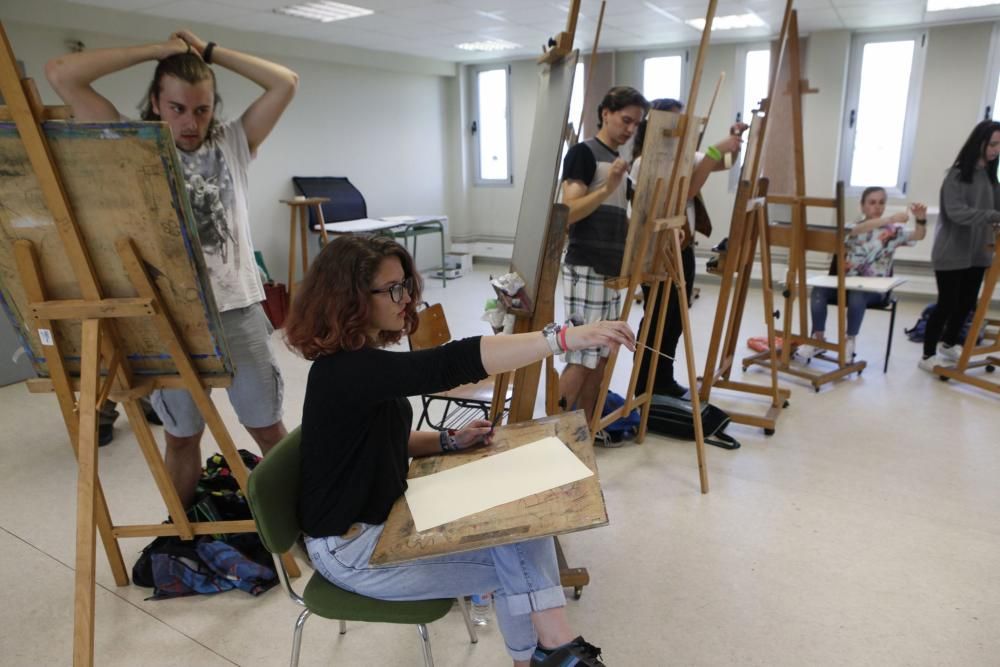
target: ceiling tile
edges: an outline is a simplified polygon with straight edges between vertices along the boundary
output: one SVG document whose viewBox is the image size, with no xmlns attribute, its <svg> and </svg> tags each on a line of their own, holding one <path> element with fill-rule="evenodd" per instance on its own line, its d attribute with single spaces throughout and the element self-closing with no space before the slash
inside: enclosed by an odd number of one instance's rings
<svg viewBox="0 0 1000 667">
<path fill-rule="evenodd" d="M 222 23 L 246 14 L 253 13 L 252 10 L 197 0 L 176 0 L 174 1 L 143 10 L 139 13 L 187 21 L 192 20 L 192 16 L 197 16 L 197 20 L 201 22 L 216 24 Z"/>
</svg>

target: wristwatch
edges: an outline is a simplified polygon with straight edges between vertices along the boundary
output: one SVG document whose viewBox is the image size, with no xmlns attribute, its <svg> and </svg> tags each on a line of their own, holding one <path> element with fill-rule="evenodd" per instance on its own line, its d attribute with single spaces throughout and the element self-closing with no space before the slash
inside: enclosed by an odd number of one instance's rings
<svg viewBox="0 0 1000 667">
<path fill-rule="evenodd" d="M 542 329 L 542 333 L 546 340 L 553 355 L 558 355 L 564 352 L 559 341 L 559 333 L 563 326 L 555 322 L 551 322 Z"/>
</svg>

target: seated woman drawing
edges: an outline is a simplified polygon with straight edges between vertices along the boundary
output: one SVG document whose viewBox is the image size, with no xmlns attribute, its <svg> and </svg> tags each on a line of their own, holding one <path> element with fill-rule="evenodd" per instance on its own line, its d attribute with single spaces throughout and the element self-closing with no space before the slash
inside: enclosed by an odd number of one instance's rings
<svg viewBox="0 0 1000 667">
<path fill-rule="evenodd" d="M 570 629 L 552 538 L 545 538 L 385 567 L 372 568 L 368 562 L 393 504 L 406 489 L 408 458 L 490 445 L 490 423 L 479 419 L 454 434 L 412 431 L 411 396 L 437 392 L 536 362 L 552 354 L 594 347 L 624 345 L 634 352 L 634 334 L 624 322 L 606 321 L 563 329 L 551 324 L 543 332 L 467 338 L 424 351 L 400 352 L 383 349 L 415 330 L 422 282 L 406 249 L 390 239 L 342 236 L 326 246 L 308 272 L 292 306 L 285 333 L 289 345 L 313 363 L 309 373 L 302 419 L 302 486 L 300 509 L 309 555 L 318 572 L 337 586 L 371 597 L 390 600 L 449 598 L 495 590 L 497 621 L 514 665 L 601 665 L 600 651 Z"/>
<path fill-rule="evenodd" d="M 861 199 L 862 220 L 848 227 L 845 245 L 845 276 L 892 276 L 893 255 L 897 247 L 913 245 L 926 236 L 926 205 L 914 202 L 909 208 L 915 219 L 915 227 L 909 230 L 905 227 L 910 215 L 902 212 L 883 218 L 887 197 L 883 187 L 869 187 L 864 190 Z M 887 297 L 885 293 L 856 290 L 847 290 L 846 357 L 849 362 L 853 359 L 856 339 L 867 308 L 884 303 Z M 828 305 L 837 304 L 837 289 L 825 287 L 814 287 L 811 294 L 812 338 L 824 340 Z M 796 352 L 797 357 L 807 359 L 817 355 L 820 349 L 811 345 L 802 345 Z M 830 274 L 836 274 L 835 258 Z"/>
</svg>

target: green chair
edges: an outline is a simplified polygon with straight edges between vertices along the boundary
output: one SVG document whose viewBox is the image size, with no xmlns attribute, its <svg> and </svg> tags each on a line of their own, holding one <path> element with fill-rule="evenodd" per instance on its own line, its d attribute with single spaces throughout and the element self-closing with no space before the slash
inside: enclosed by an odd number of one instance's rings
<svg viewBox="0 0 1000 667">
<path fill-rule="evenodd" d="M 305 608 L 295 622 L 290 665 L 294 667 L 298 664 L 303 625 L 311 614 L 340 621 L 340 634 L 346 633 L 346 621 L 416 624 L 421 638 L 425 666 L 434 667 L 426 624 L 441 618 L 449 612 L 455 600 L 441 599 L 418 601 L 384 601 L 349 592 L 334 585 L 317 573 L 312 575 L 301 596 L 292 587 L 279 555 L 291 549 L 301 533 L 297 509 L 300 486 L 300 429 L 296 428 L 274 447 L 255 469 L 249 479 L 248 499 L 262 544 L 274 555 L 275 566 L 281 580 L 292 600 Z M 472 644 L 478 642 L 464 599 L 458 599 Z"/>
</svg>

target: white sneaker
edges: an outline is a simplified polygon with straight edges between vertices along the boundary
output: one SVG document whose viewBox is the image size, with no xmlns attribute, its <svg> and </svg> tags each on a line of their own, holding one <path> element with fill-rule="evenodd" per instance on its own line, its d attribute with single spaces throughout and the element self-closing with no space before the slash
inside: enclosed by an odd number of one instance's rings
<svg viewBox="0 0 1000 667">
<path fill-rule="evenodd" d="M 956 345 L 949 345 L 939 342 L 936 349 L 936 355 L 954 363 L 958 362 L 962 353 L 962 346 Z"/>
<path fill-rule="evenodd" d="M 940 366 L 947 367 L 954 366 L 953 362 L 938 355 L 934 355 L 927 358 L 923 358 L 919 361 L 918 366 L 921 369 L 934 374 L 934 368 Z"/>
<path fill-rule="evenodd" d="M 803 361 L 807 361 L 820 354 L 821 350 L 813 345 L 804 344 L 806 345 L 800 345 L 796 350 L 794 356 Z"/>
<path fill-rule="evenodd" d="M 845 355 L 847 363 L 852 363 L 855 355 L 855 337 L 847 337 L 845 344 Z"/>
</svg>

